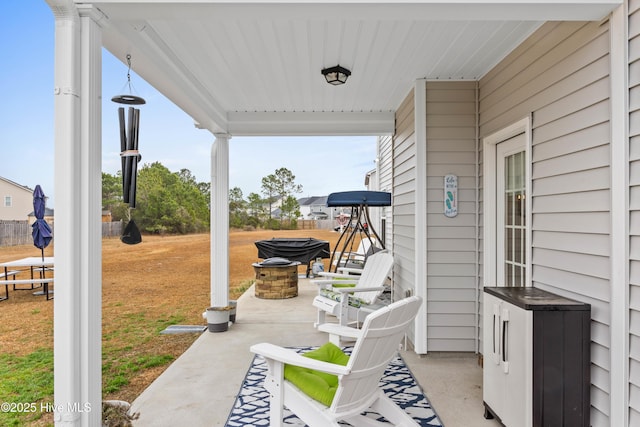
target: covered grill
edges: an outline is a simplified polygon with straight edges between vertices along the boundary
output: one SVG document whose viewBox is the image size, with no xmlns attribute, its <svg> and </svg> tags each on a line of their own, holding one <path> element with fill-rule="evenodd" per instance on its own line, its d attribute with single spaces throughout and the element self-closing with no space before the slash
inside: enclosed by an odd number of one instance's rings
<svg viewBox="0 0 640 427">
<path fill-rule="evenodd" d="M 307 265 L 306 275 L 308 276 L 311 266 L 311 262 L 317 258 L 330 258 L 330 246 L 328 241 L 320 240 L 312 238 L 272 238 L 274 239 L 256 241 L 255 244 L 258 249 L 258 257 L 262 259 L 277 257 L 288 259 L 290 261 L 297 261 Z"/>
</svg>

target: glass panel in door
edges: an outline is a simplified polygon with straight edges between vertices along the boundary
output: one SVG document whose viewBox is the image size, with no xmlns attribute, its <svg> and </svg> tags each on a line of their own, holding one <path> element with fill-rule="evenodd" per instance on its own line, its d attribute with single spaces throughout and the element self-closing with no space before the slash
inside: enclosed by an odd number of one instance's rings
<svg viewBox="0 0 640 427">
<path fill-rule="evenodd" d="M 512 154 L 507 154 L 504 158 L 504 184 L 502 197 L 504 201 L 503 219 L 502 223 L 504 240 L 504 258 L 503 262 L 504 276 L 504 286 L 525 286 L 526 258 L 526 210 L 525 197 L 526 193 L 525 162 L 525 154 L 523 150 Z"/>
</svg>

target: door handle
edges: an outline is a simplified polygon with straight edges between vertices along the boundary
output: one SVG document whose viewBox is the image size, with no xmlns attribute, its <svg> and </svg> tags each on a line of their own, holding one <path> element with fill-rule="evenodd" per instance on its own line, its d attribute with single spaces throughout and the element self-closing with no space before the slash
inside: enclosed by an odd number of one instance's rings
<svg viewBox="0 0 640 427">
<path fill-rule="evenodd" d="M 492 353 L 495 365 L 499 365 L 500 363 L 500 310 L 500 305 L 497 303 L 493 305 L 493 351 Z"/>
<path fill-rule="evenodd" d="M 508 344 L 509 346 L 509 309 L 503 309 L 501 314 L 501 364 L 503 365 L 503 369 L 504 373 L 508 373 L 509 371 Z"/>
</svg>

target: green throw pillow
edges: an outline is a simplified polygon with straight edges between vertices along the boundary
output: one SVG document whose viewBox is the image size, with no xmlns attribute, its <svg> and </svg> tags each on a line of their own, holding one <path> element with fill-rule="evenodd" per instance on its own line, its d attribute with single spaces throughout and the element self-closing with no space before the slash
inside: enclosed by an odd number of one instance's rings
<svg viewBox="0 0 640 427">
<path fill-rule="evenodd" d="M 293 384 L 310 397 L 322 403 L 327 406 L 331 405 L 338 386 L 338 379 L 336 375 L 329 374 L 311 369 L 289 365 L 285 365 L 284 372 L 284 377 Z M 329 342 L 317 349 L 303 354 L 303 356 L 317 360 L 344 366 L 349 362 L 349 356 L 343 353 L 341 349 L 335 345 Z"/>
</svg>

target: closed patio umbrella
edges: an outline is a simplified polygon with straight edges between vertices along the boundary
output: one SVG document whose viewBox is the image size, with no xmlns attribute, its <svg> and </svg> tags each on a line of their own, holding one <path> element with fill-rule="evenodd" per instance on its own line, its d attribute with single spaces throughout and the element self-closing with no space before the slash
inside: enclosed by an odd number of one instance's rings
<svg viewBox="0 0 640 427">
<path fill-rule="evenodd" d="M 32 225 L 32 235 L 35 246 L 41 249 L 42 260 L 44 261 L 44 248 L 47 247 L 52 239 L 52 231 L 48 223 L 44 220 L 45 206 L 46 202 L 44 193 L 40 186 L 37 184 L 33 194 L 33 200 L 34 214 L 36 218 L 35 222 Z"/>
</svg>

